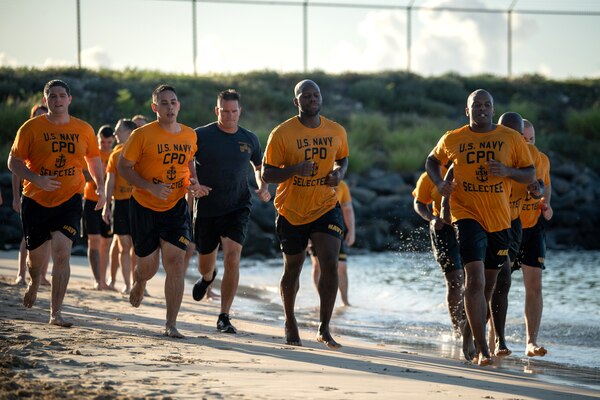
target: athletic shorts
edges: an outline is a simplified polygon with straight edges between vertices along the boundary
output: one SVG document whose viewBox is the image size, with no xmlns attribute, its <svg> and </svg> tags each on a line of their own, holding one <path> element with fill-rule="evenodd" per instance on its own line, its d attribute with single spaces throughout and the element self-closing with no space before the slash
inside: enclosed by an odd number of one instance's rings
<svg viewBox="0 0 600 400">
<path fill-rule="evenodd" d="M 93 234 L 100 235 L 105 238 L 109 238 L 112 237 L 112 231 L 110 226 L 103 221 L 102 216 L 102 210 L 95 210 L 97 202 L 92 200 L 84 199 L 83 215 L 84 229 L 87 235 Z"/>
<path fill-rule="evenodd" d="M 246 236 L 250 213 L 250 209 L 246 207 L 221 216 L 213 217 L 196 217 L 194 221 L 194 241 L 200 254 L 210 254 L 218 247 L 221 237 L 226 237 L 242 245 L 244 244 Z"/>
<path fill-rule="evenodd" d="M 440 266 L 444 274 L 456 270 L 462 270 L 463 268 L 458 244 L 454 228 L 450 225 L 445 224 L 441 230 L 436 230 L 430 223 L 430 234 L 432 249 L 436 260 Z"/>
<path fill-rule="evenodd" d="M 348 247 L 345 241 L 346 240 L 342 240 L 340 248 L 340 252 L 338 257 L 338 261 L 345 262 L 347 261 L 348 255 L 347 256 L 348 251 Z M 315 249 L 314 250 L 314 246 L 310 245 L 308 248 L 307 255 L 317 257 L 317 253 Z"/>
<path fill-rule="evenodd" d="M 153 253 L 160 245 L 160 239 L 164 240 L 185 251 L 190 241 L 190 228 L 191 224 L 187 201 L 183 198 L 178 201 L 171 209 L 160 212 L 145 207 L 139 204 L 132 195 L 130 199 L 130 224 L 135 253 L 138 257 L 145 257 Z"/>
<path fill-rule="evenodd" d="M 541 268 L 542 270 L 545 269 L 546 239 L 544 226 L 544 224 L 540 217 L 536 225 L 530 228 L 523 229 L 523 236 L 521 245 L 517 260 L 514 264 L 513 270 L 519 269 L 523 263 L 528 266 Z"/>
<path fill-rule="evenodd" d="M 327 212 L 316 220 L 307 224 L 297 225 L 293 225 L 286 220 L 284 216 L 277 214 L 276 219 L 276 230 L 282 252 L 291 255 L 298 254 L 306 250 L 311 233 L 325 233 L 334 236 L 343 241 L 344 226 L 343 217 L 339 204 L 334 208 Z"/>
<path fill-rule="evenodd" d="M 34 250 L 46 242 L 51 239 L 51 232 L 59 231 L 74 243 L 78 235 L 82 211 L 82 198 L 80 194 L 76 194 L 71 198 L 58 206 L 49 208 L 41 205 L 34 200 L 28 197 L 22 196 L 21 203 L 21 218 L 26 246 L 27 250 Z"/>
<path fill-rule="evenodd" d="M 113 223 L 112 230 L 114 234 L 119 235 L 130 235 L 131 233 L 130 225 L 129 208 L 129 199 L 125 199 L 121 200 L 113 200 L 112 223 Z"/>
<path fill-rule="evenodd" d="M 509 237 L 510 241 L 509 246 L 509 257 L 512 263 L 515 261 L 520 248 L 523 234 L 522 225 L 520 218 L 517 218 L 511 221 L 511 227 L 509 231 Z"/>
<path fill-rule="evenodd" d="M 472 219 L 464 219 L 456 222 L 455 224 L 461 257 L 463 265 L 476 261 L 483 261 L 486 269 L 500 269 L 506 260 L 508 254 L 509 238 L 509 229 L 490 233 L 484 230 L 482 226 L 476 221 Z"/>
</svg>

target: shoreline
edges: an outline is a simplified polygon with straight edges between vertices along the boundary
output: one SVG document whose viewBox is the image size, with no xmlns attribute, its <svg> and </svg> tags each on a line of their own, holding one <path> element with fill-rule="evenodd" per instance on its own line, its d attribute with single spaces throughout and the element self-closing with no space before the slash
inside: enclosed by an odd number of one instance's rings
<svg viewBox="0 0 600 400">
<path fill-rule="evenodd" d="M 26 309 L 21 305 L 23 287 L 12 286 L 16 272 L 16 251 L 0 252 L 0 338 L 0 372 L 0 397 L 23 397 L 27 393 L 34 397 L 59 398 L 69 397 L 138 398 L 151 396 L 178 398 L 230 398 L 267 399 L 294 398 L 345 399 L 416 397 L 476 399 L 487 398 L 567 399 L 600 397 L 600 392 L 574 383 L 550 382 L 539 375 L 502 367 L 482 368 L 463 361 L 404 350 L 401 346 L 376 344 L 348 336 L 333 335 L 345 346 L 339 351 L 329 350 L 315 341 L 315 332 L 301 327 L 302 348 L 284 344 L 282 322 L 267 324 L 247 313 L 236 314 L 237 336 L 218 333 L 214 325 L 219 308 L 217 303 L 204 301 L 197 303 L 191 300 L 192 283 L 187 279 L 184 298 L 178 320 L 178 328 L 188 339 L 178 340 L 162 336 L 165 314 L 163 287 L 164 277 L 160 273 L 147 284 L 151 297 L 146 297 L 138 310 L 131 307 L 127 298 L 116 292 L 100 292 L 92 289 L 93 280 L 85 257 L 72 257 L 71 278 L 65 299 L 64 316 L 76 324 L 68 329 L 48 325 L 50 288 L 42 287 L 33 309 Z"/>
</svg>

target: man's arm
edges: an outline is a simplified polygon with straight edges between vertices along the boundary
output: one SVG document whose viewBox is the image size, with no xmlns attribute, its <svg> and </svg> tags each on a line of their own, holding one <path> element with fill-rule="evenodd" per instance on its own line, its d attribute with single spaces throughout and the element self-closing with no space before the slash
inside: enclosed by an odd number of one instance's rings
<svg viewBox="0 0 600 400">
<path fill-rule="evenodd" d="M 347 231 L 345 237 L 345 241 L 348 246 L 352 246 L 355 241 L 355 218 L 353 206 L 351 201 L 341 204 L 344 221 Z"/>
<path fill-rule="evenodd" d="M 9 154 L 8 162 L 8 166 L 11 171 L 21 179 L 24 179 L 46 191 L 53 191 L 61 187 L 61 182 L 55 179 L 57 176 L 48 176 L 50 175 L 41 176 L 32 171 L 28 168 L 23 160 L 10 155 Z"/>
<path fill-rule="evenodd" d="M 550 220 L 553 216 L 553 210 L 551 204 L 551 185 L 548 185 L 545 190 L 545 193 L 543 198 L 542 196 L 541 209 L 543 217 L 547 220 Z"/>
<path fill-rule="evenodd" d="M 12 206 L 14 211 L 18 213 L 20 213 L 21 209 L 20 199 L 21 191 L 21 180 L 17 175 L 13 173 L 12 176 L 12 187 L 13 197 Z"/>
<path fill-rule="evenodd" d="M 197 178 L 197 173 L 194 160 L 193 158 L 188 164 L 188 166 L 190 173 L 190 185 L 187 189 L 190 195 L 194 197 L 200 197 L 207 196 L 213 188 L 204 185 L 200 185 Z"/>
<path fill-rule="evenodd" d="M 263 163 L 261 178 L 267 183 L 271 183 L 278 184 L 289 179 L 295 175 L 304 176 L 310 176 L 312 173 L 314 168 L 315 162 L 311 160 L 307 160 L 291 166 L 278 167 Z"/>
<path fill-rule="evenodd" d="M 88 166 L 88 170 L 93 179 L 96 186 L 96 192 L 99 197 L 95 210 L 102 210 L 106 202 L 104 175 L 104 170 L 101 159 L 99 156 L 90 158 L 86 157 L 86 162 Z"/>
<path fill-rule="evenodd" d="M 108 172 L 106 177 L 105 190 L 107 200 L 103 208 L 102 217 L 105 223 L 109 225 L 111 224 L 112 215 L 111 210 L 111 200 L 114 193 L 114 189 L 116 184 L 116 176 L 114 173 Z"/>
<path fill-rule="evenodd" d="M 328 174 L 326 178 L 326 182 L 329 186 L 336 187 L 343 179 L 346 173 L 348 165 L 348 161 L 347 157 L 334 161 L 334 167 L 332 171 Z"/>
<path fill-rule="evenodd" d="M 253 165 L 254 169 L 255 180 L 257 185 L 257 189 L 256 192 L 258 196 L 262 201 L 267 202 L 272 198 L 268 189 L 268 184 L 263 180 L 261 175 L 262 165 L 260 164 L 258 165 Z"/>
<path fill-rule="evenodd" d="M 131 184 L 136 187 L 147 191 L 159 199 L 166 200 L 172 190 L 168 184 L 162 183 L 154 184 L 144 179 L 138 172 L 134 170 L 135 162 L 127 159 L 121 156 L 117 164 L 118 173 Z"/>
<path fill-rule="evenodd" d="M 452 189 L 452 183 L 444 180 L 441 175 L 441 163 L 435 156 L 432 151 L 426 160 L 425 167 L 427 173 L 430 178 L 442 196 L 450 196 Z"/>
<path fill-rule="evenodd" d="M 489 173 L 494 176 L 506 177 L 511 179 L 517 182 L 525 184 L 530 184 L 536 181 L 535 173 L 535 169 L 533 165 L 526 167 L 520 168 L 516 168 L 508 167 L 503 164 L 502 163 L 492 159 L 487 162 Z"/>
</svg>

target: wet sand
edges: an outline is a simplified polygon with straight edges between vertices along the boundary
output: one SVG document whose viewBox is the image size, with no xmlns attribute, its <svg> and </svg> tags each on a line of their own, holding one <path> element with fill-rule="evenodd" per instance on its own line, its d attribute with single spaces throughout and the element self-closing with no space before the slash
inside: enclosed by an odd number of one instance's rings
<svg viewBox="0 0 600 400">
<path fill-rule="evenodd" d="M 132 308 L 127 298 L 115 292 L 94 291 L 91 272 L 84 257 L 73 257 L 71 279 L 65 300 L 64 317 L 74 322 L 74 327 L 64 328 L 48 325 L 50 287 L 42 287 L 33 309 L 22 307 L 23 286 L 13 286 L 16 269 L 16 251 L 0 252 L 0 398 L 145 398 L 209 398 L 270 399 L 293 398 L 316 399 L 383 399 L 387 398 L 476 399 L 580 399 L 600 397 L 600 392 L 581 387 L 546 381 L 528 373 L 487 367 L 483 368 L 461 361 L 403 351 L 400 347 L 371 344 L 347 337 L 333 336 L 345 346 L 339 351 L 331 351 L 315 341 L 315 331 L 302 329 L 300 334 L 305 347 L 293 347 L 284 344 L 282 324 L 258 323 L 252 315 L 236 314 L 234 321 L 239 333 L 231 336 L 217 332 L 215 326 L 218 305 L 207 301 L 194 302 L 191 297 L 191 284 L 186 281 L 186 289 L 177 327 L 187 338 L 182 340 L 163 337 L 165 312 L 162 275 L 158 275 L 146 286 L 152 297 L 146 297 L 139 309 Z"/>
</svg>

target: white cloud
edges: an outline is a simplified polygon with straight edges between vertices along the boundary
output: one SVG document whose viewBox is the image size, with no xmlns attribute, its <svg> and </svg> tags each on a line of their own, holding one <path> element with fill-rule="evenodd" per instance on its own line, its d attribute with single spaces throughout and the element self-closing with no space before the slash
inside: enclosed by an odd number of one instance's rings
<svg viewBox="0 0 600 400">
<path fill-rule="evenodd" d="M 46 58 L 42 64 L 42 68 L 57 67 L 66 67 L 72 66 L 76 65 L 72 62 L 60 59 Z"/>
<path fill-rule="evenodd" d="M 13 58 L 2 52 L 0 52 L 0 66 L 7 67 L 17 67 L 19 64 L 17 60 Z"/>
<path fill-rule="evenodd" d="M 112 63 L 110 58 L 104 48 L 100 46 L 96 46 L 82 50 L 81 55 L 81 62 L 83 67 L 93 69 L 107 68 L 111 68 Z"/>
<path fill-rule="evenodd" d="M 539 65 L 538 66 L 536 72 L 536 73 L 547 77 L 551 77 L 553 72 L 551 68 L 547 65 L 543 63 Z"/>
</svg>

